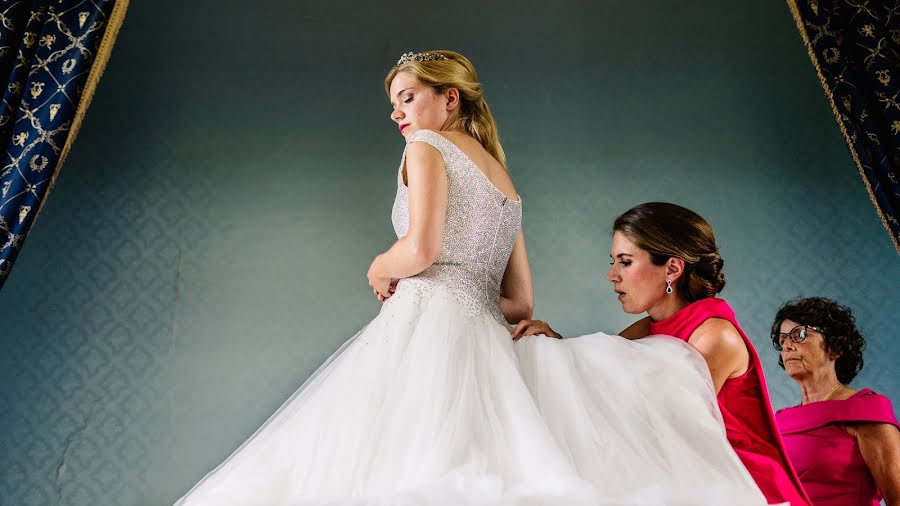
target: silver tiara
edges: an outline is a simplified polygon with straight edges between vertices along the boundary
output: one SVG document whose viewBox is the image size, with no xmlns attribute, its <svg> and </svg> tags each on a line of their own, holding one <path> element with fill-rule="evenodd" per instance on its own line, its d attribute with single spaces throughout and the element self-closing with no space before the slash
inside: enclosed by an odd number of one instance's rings
<svg viewBox="0 0 900 506">
<path fill-rule="evenodd" d="M 448 60 L 448 58 L 440 54 L 426 52 L 418 53 L 409 52 L 402 55 L 398 61 L 397 60 L 396 66 L 399 66 L 407 62 L 414 61 L 425 61 Z"/>
</svg>

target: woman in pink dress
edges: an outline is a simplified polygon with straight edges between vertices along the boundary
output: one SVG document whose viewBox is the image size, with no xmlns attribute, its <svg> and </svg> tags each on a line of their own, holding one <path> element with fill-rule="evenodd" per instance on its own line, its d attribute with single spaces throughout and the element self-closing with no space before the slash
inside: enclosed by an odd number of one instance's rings
<svg viewBox="0 0 900 506">
<path fill-rule="evenodd" d="M 631 209 L 615 219 L 611 251 L 612 265 L 607 278 L 612 283 L 625 312 L 632 314 L 648 313 L 646 317 L 622 332 L 625 338 L 638 339 L 653 335 L 669 335 L 685 341 L 697 349 L 707 362 L 723 419 L 728 440 L 769 503 L 789 503 L 793 506 L 811 504 L 791 466 L 775 422 L 759 358 L 752 344 L 736 320 L 734 312 L 724 300 L 715 297 L 724 287 L 723 261 L 720 257 L 712 228 L 701 216 L 683 207 L 667 203 L 645 203 Z M 513 338 L 537 334 L 559 337 L 546 323 L 538 320 L 520 322 L 513 332 Z"/>
<path fill-rule="evenodd" d="M 869 389 L 856 390 L 847 386 L 863 367 L 864 338 L 857 329 L 850 309 L 826 298 L 813 297 L 793 300 L 780 307 L 773 324 L 771 336 L 775 348 L 780 351 L 779 363 L 800 388 L 801 400 L 799 405 L 778 411 L 776 418 L 788 453 L 803 485 L 815 506 L 874 506 L 884 499 L 888 506 L 900 505 L 900 430 L 889 399 Z"/>
</svg>

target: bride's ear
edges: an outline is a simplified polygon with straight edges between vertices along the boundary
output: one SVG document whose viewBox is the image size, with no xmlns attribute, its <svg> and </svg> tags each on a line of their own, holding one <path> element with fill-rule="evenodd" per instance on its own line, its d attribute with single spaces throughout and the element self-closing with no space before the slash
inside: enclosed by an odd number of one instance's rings
<svg viewBox="0 0 900 506">
<path fill-rule="evenodd" d="M 445 91 L 444 95 L 447 101 L 446 106 L 446 110 L 449 112 L 459 107 L 460 103 L 459 90 L 456 88 L 450 88 Z"/>
<path fill-rule="evenodd" d="M 685 263 L 683 259 L 675 257 L 670 257 L 666 263 L 666 270 L 667 278 L 671 280 L 674 283 L 681 277 L 684 272 Z"/>
</svg>

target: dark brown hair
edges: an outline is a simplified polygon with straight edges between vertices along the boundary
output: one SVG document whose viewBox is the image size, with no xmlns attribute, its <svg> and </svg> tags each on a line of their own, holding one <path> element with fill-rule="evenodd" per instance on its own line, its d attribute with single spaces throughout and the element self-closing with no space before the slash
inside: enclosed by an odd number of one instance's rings
<svg viewBox="0 0 900 506">
<path fill-rule="evenodd" d="M 712 228 L 706 220 L 693 211 L 671 203 L 651 202 L 635 206 L 616 218 L 612 230 L 621 232 L 640 248 L 650 253 L 651 261 L 656 265 L 664 265 L 669 258 L 681 258 L 685 264 L 684 271 L 677 284 L 678 292 L 690 302 L 714 296 L 723 290 L 726 282 L 723 270 L 724 262 L 720 256 Z"/>
<path fill-rule="evenodd" d="M 835 365 L 838 381 L 844 384 L 850 383 L 863 368 L 864 362 L 862 353 L 866 345 L 865 339 L 855 325 L 855 319 L 850 308 L 842 305 L 831 299 L 820 297 L 811 297 L 807 298 L 797 298 L 787 302 L 777 311 L 771 330 L 771 339 L 776 349 L 780 351 L 780 326 L 787 319 L 802 325 L 807 325 L 819 328 L 823 335 L 826 353 L 832 356 L 838 355 Z M 779 357 L 779 365 L 784 368 L 783 358 Z"/>
</svg>

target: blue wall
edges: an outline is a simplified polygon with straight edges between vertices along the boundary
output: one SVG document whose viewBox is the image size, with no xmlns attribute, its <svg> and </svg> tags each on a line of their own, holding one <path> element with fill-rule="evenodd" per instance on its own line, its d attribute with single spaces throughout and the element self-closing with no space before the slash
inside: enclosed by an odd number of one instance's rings
<svg viewBox="0 0 900 506">
<path fill-rule="evenodd" d="M 799 394 L 778 367 L 766 333 L 779 304 L 796 295 L 832 296 L 853 307 L 869 343 L 866 368 L 856 382 L 900 400 L 896 330 L 900 325 L 900 259 L 877 218 L 784 3 L 759 1 L 740 13 L 711 0 L 692 4 L 599 2 L 457 3 L 457 12 L 429 4 L 257 2 L 134 2 L 79 138 L 0 298 L 0 505 L 169 505 L 256 429 L 325 358 L 379 310 L 364 277 L 371 258 L 392 243 L 389 213 L 403 140 L 388 121 L 389 109 L 381 84 L 385 72 L 404 50 L 455 48 L 474 60 L 497 118 L 514 179 L 525 201 L 525 230 L 535 277 L 538 315 L 567 335 L 619 330 L 629 323 L 605 281 L 611 219 L 639 201 L 675 201 L 703 213 L 716 228 L 729 276 L 726 297 L 763 355 L 776 408 L 794 404 Z"/>
</svg>

